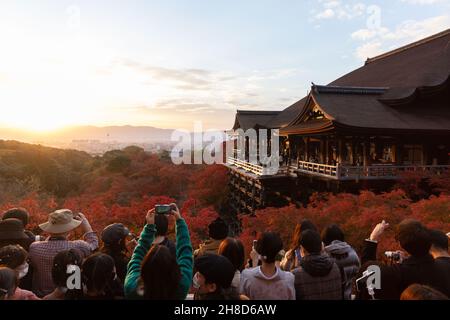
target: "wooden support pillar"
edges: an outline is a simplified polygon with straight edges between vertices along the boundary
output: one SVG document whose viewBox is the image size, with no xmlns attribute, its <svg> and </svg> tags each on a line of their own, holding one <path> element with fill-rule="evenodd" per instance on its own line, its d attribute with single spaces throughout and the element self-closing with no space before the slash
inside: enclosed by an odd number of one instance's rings
<svg viewBox="0 0 450 320">
<path fill-rule="evenodd" d="M 309 137 L 306 137 L 304 141 L 305 141 L 305 161 L 307 161 L 308 163 L 309 159 Z"/>
<path fill-rule="evenodd" d="M 325 161 L 325 142 L 323 137 L 321 137 L 320 140 L 320 149 L 319 162 L 323 164 Z"/>
<path fill-rule="evenodd" d="M 327 135 L 325 138 L 325 161 L 328 166 L 330 163 L 329 145 L 329 138 Z"/>
<path fill-rule="evenodd" d="M 363 145 L 363 166 L 366 167 L 367 167 L 369 162 L 368 161 L 368 148 L 367 141 L 364 140 Z"/>
<path fill-rule="evenodd" d="M 342 144 L 342 139 L 341 137 L 337 137 L 337 146 L 338 144 L 337 151 L 337 161 L 339 165 L 342 165 L 342 146 L 343 142 Z"/>
</svg>

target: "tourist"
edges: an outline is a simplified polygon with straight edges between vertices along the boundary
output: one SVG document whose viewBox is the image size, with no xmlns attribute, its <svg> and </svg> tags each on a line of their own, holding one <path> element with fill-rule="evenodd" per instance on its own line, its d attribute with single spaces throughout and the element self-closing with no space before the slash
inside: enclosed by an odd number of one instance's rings
<svg viewBox="0 0 450 320">
<path fill-rule="evenodd" d="M 159 214 L 155 216 L 156 234 L 155 240 L 154 240 L 153 244 L 158 244 L 163 245 L 169 248 L 170 252 L 175 256 L 176 256 L 176 247 L 175 245 L 167 236 L 169 224 L 169 220 L 167 216 L 165 215 Z"/>
<path fill-rule="evenodd" d="M 101 237 L 103 244 L 101 251 L 102 253 L 107 254 L 113 258 L 115 264 L 117 275 L 122 281 L 124 281 L 126 274 L 129 261 L 127 254 L 127 238 L 130 234 L 130 230 L 120 223 L 117 223 L 106 226 L 102 232 Z"/>
<path fill-rule="evenodd" d="M 307 230 L 302 233 L 301 240 L 301 253 L 302 259 L 298 268 L 292 271 L 295 277 L 295 291 L 297 300 L 339 300 L 343 299 L 343 292 L 341 272 L 338 266 L 330 256 L 323 251 L 323 247 L 322 240 L 319 233 L 313 230 Z"/>
<path fill-rule="evenodd" d="M 400 300 L 449 300 L 449 298 L 445 295 L 439 291 L 435 289 L 425 285 L 416 284 L 412 284 L 403 291 L 400 297 Z"/>
<path fill-rule="evenodd" d="M 14 218 L 9 218 L 0 221 L 0 248 L 8 245 L 12 245 L 16 244 L 21 246 L 26 250 L 28 250 L 30 245 L 32 241 L 28 235 L 26 234 L 21 220 Z"/>
<path fill-rule="evenodd" d="M 232 286 L 232 282 L 234 278 L 236 270 L 230 260 L 223 256 L 215 254 L 204 254 L 195 259 L 195 268 L 197 271 L 193 278 L 193 286 L 196 290 L 195 299 L 198 300 L 239 300 L 240 298 L 238 291 L 234 290 Z"/>
<path fill-rule="evenodd" d="M 355 250 L 348 244 L 344 241 L 345 237 L 343 231 L 336 225 L 334 224 L 326 227 L 322 232 L 321 237 L 325 247 L 324 248 L 325 252 L 331 257 L 335 259 L 335 261 L 343 274 L 343 281 L 344 299 L 349 300 L 351 299 L 352 291 L 352 285 L 355 278 L 358 273 L 361 266 L 360 260 Z"/>
<path fill-rule="evenodd" d="M 50 235 L 46 241 L 39 242 L 35 242 L 30 245 L 29 256 L 30 262 L 33 267 L 33 292 L 42 297 L 51 293 L 55 288 L 51 275 L 52 266 L 54 257 L 60 252 L 74 248 L 78 249 L 82 254 L 84 258 L 88 256 L 98 248 L 98 239 L 96 234 L 92 229 L 88 220 L 82 213 L 74 214 L 69 209 L 62 209 L 49 214 L 48 222 L 38 225 L 42 230 Z M 69 233 L 80 226 L 85 240 L 76 240 L 72 241 L 68 240 Z"/>
<path fill-rule="evenodd" d="M 10 296 L 10 300 L 40 300 L 33 292 L 19 288 L 18 283 L 22 279 L 27 275 L 29 268 L 27 261 L 28 254 L 26 250 L 19 245 L 11 245 L 0 248 L 0 266 L 9 268 L 16 272 L 17 284 L 14 294 Z"/>
<path fill-rule="evenodd" d="M 218 249 L 221 243 L 228 235 L 229 230 L 227 225 L 223 219 L 217 218 L 208 226 L 209 236 L 210 239 L 206 241 L 200 245 L 199 249 L 195 250 L 194 257 L 197 257 L 203 254 L 207 253 L 218 254 Z"/>
<path fill-rule="evenodd" d="M 448 242 L 449 240 L 447 236 L 444 232 L 437 230 L 430 230 L 431 246 L 430 250 L 430 254 L 432 255 L 435 260 L 442 261 L 442 263 L 446 263 L 450 265 L 450 255 L 448 251 L 449 247 Z"/>
<path fill-rule="evenodd" d="M 82 259 L 82 254 L 76 249 L 69 249 L 71 250 L 62 251 L 57 254 L 54 258 L 51 272 L 52 278 L 55 288 L 53 292 L 43 298 L 43 300 L 65 300 L 68 291 L 67 282 L 70 275 L 68 267 L 71 266 L 78 267 L 81 271 Z"/>
<path fill-rule="evenodd" d="M 292 237 L 290 249 L 286 253 L 279 266 L 285 271 L 291 271 L 298 267 L 301 260 L 300 247 L 301 235 L 303 231 L 309 230 L 313 230 L 317 231 L 316 227 L 309 219 L 304 219 L 302 222 L 296 225 L 293 236 Z"/>
<path fill-rule="evenodd" d="M 113 258 L 108 255 L 99 252 L 88 257 L 82 264 L 81 270 L 83 290 L 81 296 L 74 295 L 72 299 L 93 300 L 107 300 L 120 299 L 123 295 L 123 288 L 118 279 L 117 276 Z"/>
<path fill-rule="evenodd" d="M 13 297 L 16 290 L 17 284 L 17 279 L 16 272 L 13 270 L 9 268 L 0 266 L 0 301 L 5 300 L 9 300 Z"/>
<path fill-rule="evenodd" d="M 276 267 L 275 262 L 277 256 L 283 246 L 282 241 L 278 234 L 271 232 L 264 232 L 259 236 L 255 247 L 252 251 L 253 259 L 258 254 L 263 265 L 252 268 L 243 270 L 240 282 L 240 293 L 252 300 L 295 300 L 294 278 L 293 274 L 282 270 Z"/>
<path fill-rule="evenodd" d="M 239 292 L 240 283 L 240 279 L 241 273 L 244 268 L 245 258 L 245 254 L 244 247 L 242 243 L 239 239 L 231 238 L 229 237 L 222 241 L 221 245 L 219 247 L 218 253 L 223 256 L 227 258 L 233 265 L 235 269 L 235 272 L 231 286 L 235 291 Z"/>
<path fill-rule="evenodd" d="M 436 263 L 432 256 L 429 252 L 431 248 L 431 239 L 429 230 L 423 226 L 420 222 L 410 219 L 405 219 L 397 226 L 395 239 L 399 242 L 402 249 L 406 251 L 409 257 L 405 257 L 394 263 L 390 265 L 386 265 L 381 268 L 381 280 L 382 286 L 381 290 L 375 289 L 375 296 L 380 299 L 391 299 L 398 300 L 402 292 L 411 284 L 422 284 L 430 286 L 440 291 L 449 297 L 450 293 L 450 272 L 442 264 Z M 371 234 L 370 238 L 365 241 L 364 259 L 369 261 L 365 265 L 371 265 L 376 258 L 377 243 L 386 229 L 389 225 L 384 221 L 375 227 Z M 365 270 L 364 266 L 361 271 Z"/>
<path fill-rule="evenodd" d="M 39 236 L 36 237 L 31 231 L 27 230 L 27 226 L 29 222 L 29 213 L 26 209 L 22 208 L 13 208 L 8 210 L 3 213 L 2 218 L 3 220 L 13 218 L 20 220 L 22 222 L 25 234 L 29 237 L 31 242 L 33 242 L 37 240 L 41 240 Z"/>
<path fill-rule="evenodd" d="M 146 225 L 143 230 L 128 267 L 127 275 L 125 281 L 125 298 L 132 299 L 163 300 L 184 300 L 186 297 L 192 282 L 193 265 L 191 241 L 187 225 L 182 217 L 176 204 L 171 204 L 172 208 L 172 213 L 176 221 L 176 258 L 172 255 L 170 251 L 166 246 L 158 245 L 152 245 L 157 231 L 155 223 L 155 209 L 151 209 L 147 214 L 146 219 Z"/>
</svg>

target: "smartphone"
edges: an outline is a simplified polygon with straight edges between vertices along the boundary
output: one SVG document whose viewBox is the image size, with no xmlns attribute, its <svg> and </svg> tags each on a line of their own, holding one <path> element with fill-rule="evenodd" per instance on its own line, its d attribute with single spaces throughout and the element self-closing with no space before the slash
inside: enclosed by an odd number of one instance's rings
<svg viewBox="0 0 450 320">
<path fill-rule="evenodd" d="M 163 204 L 164 205 L 159 204 L 157 205 L 155 205 L 155 213 L 158 214 L 170 214 L 172 210 L 172 206 L 171 205 Z"/>
<path fill-rule="evenodd" d="M 254 250 L 256 250 L 257 242 L 257 240 L 253 240 L 253 245 L 252 245 Z"/>
</svg>

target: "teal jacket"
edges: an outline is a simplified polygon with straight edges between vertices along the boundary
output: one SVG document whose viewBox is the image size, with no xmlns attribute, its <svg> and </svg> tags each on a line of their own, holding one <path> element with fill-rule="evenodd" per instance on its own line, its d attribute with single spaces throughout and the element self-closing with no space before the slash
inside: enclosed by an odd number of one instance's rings
<svg viewBox="0 0 450 320">
<path fill-rule="evenodd" d="M 193 251 L 187 224 L 183 219 L 176 220 L 176 248 L 177 262 L 180 268 L 181 277 L 178 289 L 177 299 L 185 300 L 192 282 L 193 274 Z M 128 299 L 142 299 L 143 297 L 138 294 L 137 291 L 138 286 L 141 275 L 141 265 L 144 258 L 148 252 L 154 240 L 156 232 L 156 227 L 154 224 L 150 225 L 147 224 L 142 231 L 140 238 L 128 266 L 124 285 L 125 297 Z"/>
</svg>

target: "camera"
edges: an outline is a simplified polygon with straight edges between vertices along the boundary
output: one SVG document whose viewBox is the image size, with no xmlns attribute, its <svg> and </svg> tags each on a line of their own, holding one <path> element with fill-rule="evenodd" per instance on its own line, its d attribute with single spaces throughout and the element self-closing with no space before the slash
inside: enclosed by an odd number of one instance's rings
<svg viewBox="0 0 450 320">
<path fill-rule="evenodd" d="M 158 214 L 170 214 L 172 210 L 172 206 L 167 204 L 157 204 L 159 205 L 155 205 L 155 213 Z"/>
<path fill-rule="evenodd" d="M 397 262 L 401 260 L 401 256 L 399 252 L 397 251 L 387 251 L 386 250 L 385 255 L 388 259 L 390 259 L 395 262 Z"/>
</svg>

